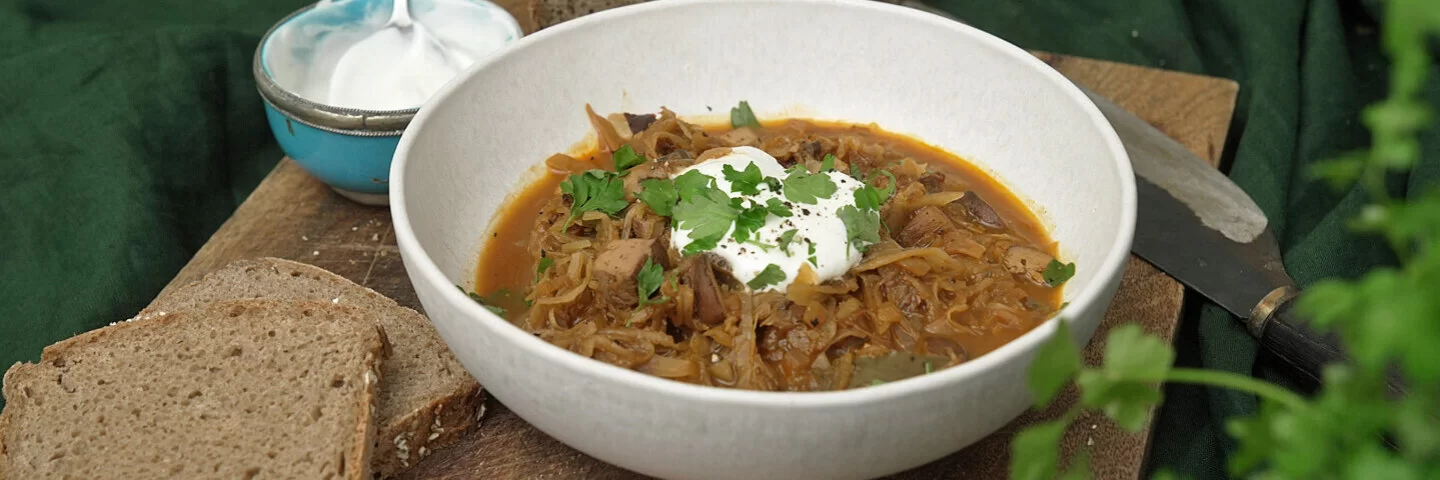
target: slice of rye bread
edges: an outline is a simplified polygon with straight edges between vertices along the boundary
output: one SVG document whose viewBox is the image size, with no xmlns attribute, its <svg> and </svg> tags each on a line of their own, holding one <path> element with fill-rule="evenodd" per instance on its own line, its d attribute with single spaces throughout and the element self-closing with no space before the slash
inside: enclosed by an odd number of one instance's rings
<svg viewBox="0 0 1440 480">
<path fill-rule="evenodd" d="M 389 298 L 328 271 L 306 264 L 274 258 L 260 258 L 235 262 L 207 275 L 202 279 L 156 299 L 144 312 L 153 312 L 186 309 L 218 300 L 240 298 L 266 298 L 316 300 L 364 308 L 383 327 L 392 344 L 393 354 L 382 368 L 386 382 L 380 393 L 377 442 L 372 470 L 378 478 L 387 478 L 407 468 L 436 449 L 458 440 L 461 434 L 477 424 L 483 412 L 484 395 L 481 387 L 456 359 L 427 318 L 415 311 L 401 306 Z"/>
<path fill-rule="evenodd" d="M 311 478 L 367 480 L 375 432 L 374 421 L 382 364 L 390 351 L 386 337 L 363 309 L 318 302 L 247 300 L 215 303 L 208 308 L 145 316 L 92 331 L 45 348 L 39 364 L 17 363 L 5 373 L 3 393 L 7 401 L 0 440 L 0 478 L 19 479 L 65 478 Z"/>
</svg>

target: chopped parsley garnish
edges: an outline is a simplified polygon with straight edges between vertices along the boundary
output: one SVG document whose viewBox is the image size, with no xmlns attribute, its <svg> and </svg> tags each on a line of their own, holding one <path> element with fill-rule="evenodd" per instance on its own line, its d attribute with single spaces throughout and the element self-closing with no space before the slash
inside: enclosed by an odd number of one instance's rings
<svg viewBox="0 0 1440 480">
<path fill-rule="evenodd" d="M 780 200 L 777 198 L 769 198 L 765 206 L 766 210 L 771 214 L 781 218 L 793 216 L 793 212 Z"/>
<path fill-rule="evenodd" d="M 771 191 L 777 193 L 781 192 L 782 188 L 782 183 L 779 179 L 772 177 L 766 177 L 763 179 L 763 183 L 768 186 Z"/>
<path fill-rule="evenodd" d="M 714 248 L 730 229 L 742 210 L 727 194 L 714 187 L 697 188 L 687 196 L 686 191 L 677 185 L 682 200 L 674 208 L 672 218 L 676 221 L 679 228 L 688 229 L 691 242 L 684 249 L 684 254 L 689 255 Z"/>
<path fill-rule="evenodd" d="M 819 170 L 821 172 L 835 171 L 834 163 L 835 165 L 836 157 L 832 154 L 826 154 L 823 158 Z"/>
<path fill-rule="evenodd" d="M 837 187 L 828 176 L 822 173 L 812 174 L 798 165 L 788 171 L 788 175 L 783 181 L 785 198 L 791 201 L 804 204 L 818 204 L 818 198 L 828 198 L 835 193 Z"/>
<path fill-rule="evenodd" d="M 760 128 L 761 125 L 747 101 L 740 101 L 737 107 L 732 108 L 731 113 L 731 123 L 733 128 L 750 127 Z"/>
<path fill-rule="evenodd" d="M 572 175 L 560 184 L 562 192 L 572 197 L 572 206 L 565 227 L 572 221 L 588 211 L 598 211 L 614 216 L 628 205 L 624 197 L 623 182 L 616 173 L 599 170 L 591 170 L 586 172 Z"/>
<path fill-rule="evenodd" d="M 879 195 L 880 203 L 884 203 L 895 191 L 897 183 L 897 180 L 893 174 L 887 170 L 878 170 L 878 173 L 883 175 L 888 178 L 889 181 L 886 187 L 882 189 L 877 189 Z M 874 174 L 873 172 L 865 182 L 867 187 L 874 188 L 870 180 L 874 178 Z"/>
<path fill-rule="evenodd" d="M 739 243 L 746 243 L 750 241 L 752 234 L 764 226 L 768 212 L 767 207 L 752 204 L 752 206 L 743 210 L 735 219 L 735 228 L 731 236 Z"/>
<path fill-rule="evenodd" d="M 638 303 L 637 308 L 642 308 L 648 305 L 662 303 L 669 300 L 669 297 L 662 296 L 653 300 L 649 299 L 659 290 L 664 279 L 664 271 L 661 265 L 654 263 L 652 259 L 647 258 L 645 263 L 637 274 L 636 281 L 638 293 Z"/>
<path fill-rule="evenodd" d="M 895 189 L 896 180 L 893 174 L 885 170 L 878 170 L 877 172 L 889 178 L 889 182 L 886 188 L 882 189 L 874 187 L 869 180 L 877 176 L 873 172 L 866 181 L 863 187 L 855 191 L 855 205 L 862 210 L 879 210 L 880 206 L 884 204 L 893 193 Z"/>
<path fill-rule="evenodd" d="M 678 199 L 678 193 L 674 182 L 669 179 L 645 179 L 641 183 L 642 190 L 637 194 L 637 198 L 647 205 L 655 213 L 662 216 L 669 217 L 673 215 L 673 209 Z"/>
<path fill-rule="evenodd" d="M 537 264 L 536 274 L 532 282 L 538 284 L 540 278 L 549 268 L 553 266 L 554 262 L 553 258 L 546 257 L 542 257 Z M 542 250 L 542 256 L 544 253 Z"/>
<path fill-rule="evenodd" d="M 767 286 L 776 284 L 784 280 L 786 276 L 779 266 L 774 264 L 770 264 L 746 284 L 751 290 L 759 290 Z"/>
<path fill-rule="evenodd" d="M 704 190 L 713 186 L 714 180 L 710 177 L 695 170 L 690 170 L 680 175 L 674 179 L 674 187 L 680 201 L 684 201 L 688 200 L 697 192 Z"/>
<path fill-rule="evenodd" d="M 746 166 L 744 170 L 738 170 L 727 164 L 722 167 L 722 173 L 725 179 L 731 183 L 731 188 L 732 192 L 744 195 L 755 195 L 759 194 L 758 185 L 761 184 L 764 178 L 756 164 L 752 162 Z"/>
<path fill-rule="evenodd" d="M 870 211 L 877 211 L 883 202 L 879 197 L 879 191 L 867 185 L 854 191 L 854 205 L 861 210 Z"/>
<path fill-rule="evenodd" d="M 1058 287 L 1070 279 L 1075 273 L 1075 263 L 1062 263 L 1057 260 L 1052 259 L 1047 265 L 1042 274 L 1044 280 L 1050 287 Z"/>
<path fill-rule="evenodd" d="M 783 251 L 788 251 L 790 245 L 794 240 L 794 238 L 799 231 L 795 229 L 784 231 L 779 238 L 779 248 Z"/>
<path fill-rule="evenodd" d="M 493 305 L 493 301 L 484 297 L 473 291 L 468 291 L 463 287 L 456 285 L 457 289 L 464 293 L 475 302 L 498 316 L 504 317 L 507 313 L 506 309 L 497 305 Z M 497 298 L 503 291 L 496 293 Z"/>
<path fill-rule="evenodd" d="M 807 259 L 809 263 L 817 267 L 818 267 L 818 264 L 816 256 L 816 245 L 811 241 L 807 239 L 808 249 L 808 257 Z"/>
<path fill-rule="evenodd" d="M 847 232 L 847 242 L 863 253 L 870 244 L 879 243 L 880 218 L 878 211 L 863 211 L 852 205 L 847 205 L 838 209 L 836 213 L 845 225 Z"/>
<path fill-rule="evenodd" d="M 624 145 L 612 153 L 612 159 L 616 171 L 622 174 L 627 172 L 628 170 L 645 162 L 646 158 L 634 151 L 630 145 Z"/>
</svg>

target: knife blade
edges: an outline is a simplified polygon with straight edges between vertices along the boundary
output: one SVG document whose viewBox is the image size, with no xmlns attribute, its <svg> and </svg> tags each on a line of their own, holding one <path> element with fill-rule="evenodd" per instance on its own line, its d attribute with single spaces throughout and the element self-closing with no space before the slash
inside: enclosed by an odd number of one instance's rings
<svg viewBox="0 0 1440 480">
<path fill-rule="evenodd" d="M 1220 171 L 1209 166 L 1186 147 L 1104 97 L 1080 86 L 1111 124 L 1124 144 L 1137 178 L 1137 223 L 1132 252 L 1235 315 L 1267 350 L 1313 380 L 1320 381 L 1325 364 L 1352 361 L 1335 336 L 1316 332 L 1291 307 L 1301 291 L 1285 270 L 1277 241 L 1269 227 L 1267 217 L 1248 195 Z M 1393 377 L 1390 386 L 1392 391 L 1404 391 Z"/>
</svg>

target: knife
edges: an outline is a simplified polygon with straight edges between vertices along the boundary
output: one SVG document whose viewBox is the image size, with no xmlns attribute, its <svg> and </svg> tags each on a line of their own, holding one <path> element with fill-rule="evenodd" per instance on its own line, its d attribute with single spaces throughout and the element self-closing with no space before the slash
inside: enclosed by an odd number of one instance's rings
<svg viewBox="0 0 1440 480">
<path fill-rule="evenodd" d="M 1119 136 L 1131 160 L 1137 183 L 1137 223 L 1132 252 L 1230 312 L 1244 323 L 1249 333 L 1265 348 L 1300 373 L 1319 383 L 1325 364 L 1353 361 L 1334 335 L 1318 333 L 1294 312 L 1293 305 L 1301 290 L 1285 270 L 1276 238 L 1268 227 L 1268 218 L 1253 200 L 1230 179 L 1169 136 L 1083 85 L 1075 84 L 1102 112 Z M 960 18 L 913 0 L 884 0 L 964 23 Z M 1402 383 L 1392 374 L 1388 385 L 1392 393 L 1405 392 Z"/>
<path fill-rule="evenodd" d="M 1268 220 L 1255 202 L 1226 176 L 1210 166 L 1184 146 L 1102 96 L 1080 87 L 1110 122 L 1124 144 L 1136 175 L 1138 207 L 1136 233 L 1131 251 L 1238 317 L 1264 348 L 1318 383 L 1325 364 L 1353 361 L 1334 335 L 1317 333 L 1292 307 L 1301 291 L 1284 269 L 1276 238 L 1268 227 Z M 1391 391 L 1404 391 L 1397 380 L 1391 379 Z"/>
</svg>

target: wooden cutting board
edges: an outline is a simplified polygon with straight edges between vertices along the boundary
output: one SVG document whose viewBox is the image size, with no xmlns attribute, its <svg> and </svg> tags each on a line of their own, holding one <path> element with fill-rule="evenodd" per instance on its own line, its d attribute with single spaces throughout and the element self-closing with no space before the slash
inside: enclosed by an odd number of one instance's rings
<svg viewBox="0 0 1440 480">
<path fill-rule="evenodd" d="M 362 206 L 343 199 L 285 158 L 167 286 L 167 292 L 235 260 L 265 256 L 287 258 L 325 268 L 375 290 L 417 310 L 421 308 L 404 271 L 395 242 L 388 209 Z M 1037 56 L 1072 79 L 1115 101 L 1215 164 L 1223 148 L 1239 86 L 1229 80 L 1038 52 Z M 534 478 L 635 478 L 639 476 L 581 454 L 533 428 L 493 398 L 480 427 L 454 445 L 438 450 L 402 477 L 407 479 Z M 1098 364 L 1107 330 L 1123 323 L 1140 323 L 1151 333 L 1173 341 L 1185 291 L 1179 283 L 1132 255 L 1117 296 L 1085 354 L 1087 363 Z M 901 479 L 958 478 L 1007 478 L 1008 440 L 1023 426 L 1053 418 L 1078 400 L 1074 391 L 1065 393 L 1050 411 L 1029 411 L 995 434 L 951 456 L 893 477 Z M 1067 452 L 1083 445 L 1090 449 L 1098 479 L 1138 479 L 1150 443 L 1151 414 L 1140 433 L 1127 433 L 1096 414 L 1079 418 L 1064 439 Z M 536 23 L 525 11 L 516 11 L 529 29 Z"/>
</svg>

